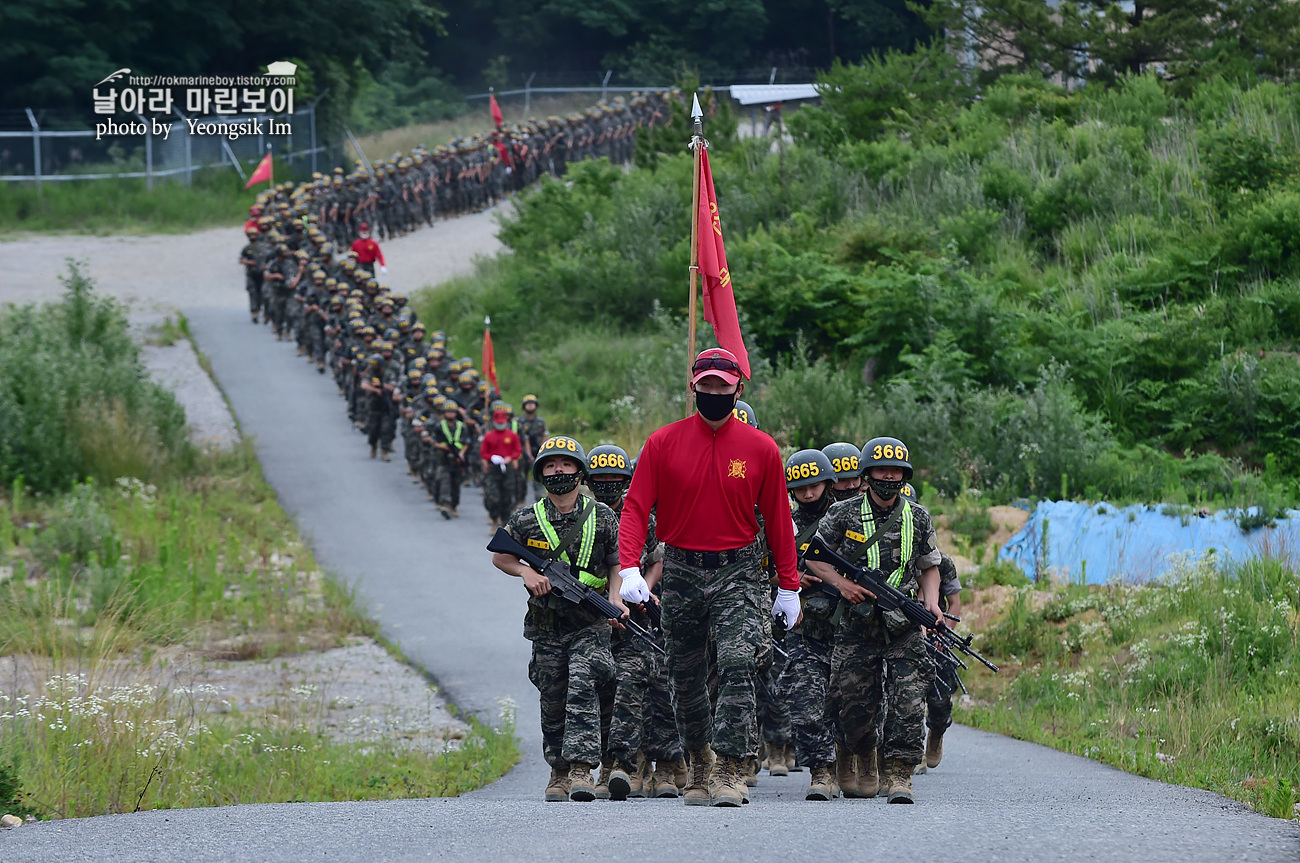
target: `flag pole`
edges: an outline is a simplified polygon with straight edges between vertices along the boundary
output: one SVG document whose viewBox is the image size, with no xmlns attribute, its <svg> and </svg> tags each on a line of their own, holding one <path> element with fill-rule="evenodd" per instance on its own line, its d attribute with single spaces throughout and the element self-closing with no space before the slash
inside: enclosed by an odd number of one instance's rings
<svg viewBox="0 0 1300 863">
<path fill-rule="evenodd" d="M 693 133 L 689 146 L 693 153 L 693 174 L 690 247 L 688 318 L 688 391 L 690 387 L 690 370 L 696 354 L 697 300 L 697 289 L 699 269 L 698 230 L 699 198 L 699 185 L 701 152 L 705 144 L 702 134 L 702 111 L 700 107 L 697 94 L 693 94 L 692 111 Z M 689 395 L 686 404 L 686 415 L 689 416 L 692 410 L 692 403 Z"/>
</svg>

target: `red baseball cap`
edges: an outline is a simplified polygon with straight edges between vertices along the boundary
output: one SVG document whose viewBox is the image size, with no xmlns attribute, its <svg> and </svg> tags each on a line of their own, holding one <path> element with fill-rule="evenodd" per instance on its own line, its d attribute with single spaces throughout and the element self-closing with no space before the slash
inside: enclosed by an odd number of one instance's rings
<svg viewBox="0 0 1300 863">
<path fill-rule="evenodd" d="M 742 376 L 742 369 L 735 355 L 725 349 L 717 348 L 711 348 L 700 352 L 693 363 L 691 384 L 692 388 L 703 378 L 712 375 L 720 378 L 729 385 L 735 385 Z"/>
<path fill-rule="evenodd" d="M 365 222 L 360 222 L 358 225 L 358 230 L 369 230 L 369 225 Z"/>
</svg>

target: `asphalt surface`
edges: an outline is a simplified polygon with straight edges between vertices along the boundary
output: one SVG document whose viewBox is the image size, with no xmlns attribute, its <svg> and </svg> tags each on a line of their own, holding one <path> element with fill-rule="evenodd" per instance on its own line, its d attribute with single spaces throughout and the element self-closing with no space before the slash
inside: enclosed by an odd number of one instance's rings
<svg viewBox="0 0 1300 863">
<path fill-rule="evenodd" d="M 328 568 L 354 582 L 389 637 L 439 681 L 455 705 L 489 719 L 500 717 L 503 699 L 517 704 L 523 762 L 499 782 L 461 798 L 370 803 L 264 805 L 152 812 L 35 824 L 0 832 L 0 861 L 296 861 L 517 860 L 570 862 L 584 856 L 612 860 L 859 860 L 883 853 L 892 860 L 1011 861 L 1300 861 L 1300 826 L 1258 815 L 1218 795 L 1146 780 L 1046 748 L 960 727 L 951 730 L 942 767 L 916 779 L 917 806 L 889 806 L 880 800 L 802 801 L 809 774 L 761 778 L 752 805 L 739 809 L 686 808 L 680 801 L 637 800 L 624 803 L 547 804 L 540 801 L 547 770 L 541 758 L 536 693 L 527 680 L 528 643 L 520 636 L 526 597 L 521 583 L 492 569 L 484 549 L 489 533 L 477 492 L 465 490 L 460 521 L 445 522 L 406 475 L 400 459 L 388 464 L 370 460 L 362 436 L 351 428 L 333 385 L 237 308 L 187 308 L 192 331 L 231 403 L 244 434 L 254 438 L 266 475 Z"/>
</svg>

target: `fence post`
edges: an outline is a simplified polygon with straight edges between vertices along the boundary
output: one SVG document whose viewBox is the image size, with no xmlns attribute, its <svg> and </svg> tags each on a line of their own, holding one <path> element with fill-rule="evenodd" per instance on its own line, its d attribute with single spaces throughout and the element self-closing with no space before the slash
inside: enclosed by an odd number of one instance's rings
<svg viewBox="0 0 1300 863">
<path fill-rule="evenodd" d="M 42 188 L 42 163 L 40 139 L 40 128 L 32 111 L 29 107 L 25 110 L 33 131 L 34 169 L 34 175 L 36 188 L 39 194 Z"/>
<path fill-rule="evenodd" d="M 607 94 L 607 86 L 612 74 L 612 70 L 607 70 L 607 71 L 602 82 L 601 97 L 600 101 L 605 103 Z"/>
<path fill-rule="evenodd" d="M 185 134 L 186 186 L 192 186 L 192 175 L 193 171 L 192 156 L 192 138 L 189 133 L 187 124 L 185 123 L 186 117 L 174 104 L 172 110 L 181 120 L 182 124 L 181 128 Z"/>
<path fill-rule="evenodd" d="M 535 72 L 530 75 L 525 83 L 525 103 L 523 120 L 527 121 L 530 113 L 531 99 L 531 84 L 537 74 Z"/>
<path fill-rule="evenodd" d="M 145 126 L 145 148 L 146 188 L 151 191 L 153 189 L 152 158 L 152 124 L 141 115 L 137 113 L 136 116 Z"/>
</svg>

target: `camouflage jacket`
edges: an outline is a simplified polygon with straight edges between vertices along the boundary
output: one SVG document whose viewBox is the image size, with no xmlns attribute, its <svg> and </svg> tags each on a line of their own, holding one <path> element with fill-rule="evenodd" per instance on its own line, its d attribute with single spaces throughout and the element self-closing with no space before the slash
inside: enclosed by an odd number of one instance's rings
<svg viewBox="0 0 1300 863">
<path fill-rule="evenodd" d="M 543 634 L 562 635 L 598 623 L 605 625 L 600 618 L 564 600 L 553 597 L 535 597 L 529 594 L 527 611 L 524 622 L 524 634 L 530 641 Z M 594 501 L 595 537 L 589 564 L 592 574 L 602 578 L 607 577 L 610 569 L 618 566 L 618 518 L 610 508 Z M 556 556 L 539 524 L 532 506 L 521 506 L 508 520 L 505 528 L 512 537 L 550 559 Z M 547 496 L 543 504 L 546 516 L 557 537 L 563 537 L 571 528 L 588 499 L 579 495 L 578 504 L 571 513 L 561 514 Z M 569 558 L 576 563 L 581 537 L 580 531 L 570 545 Z"/>
</svg>

